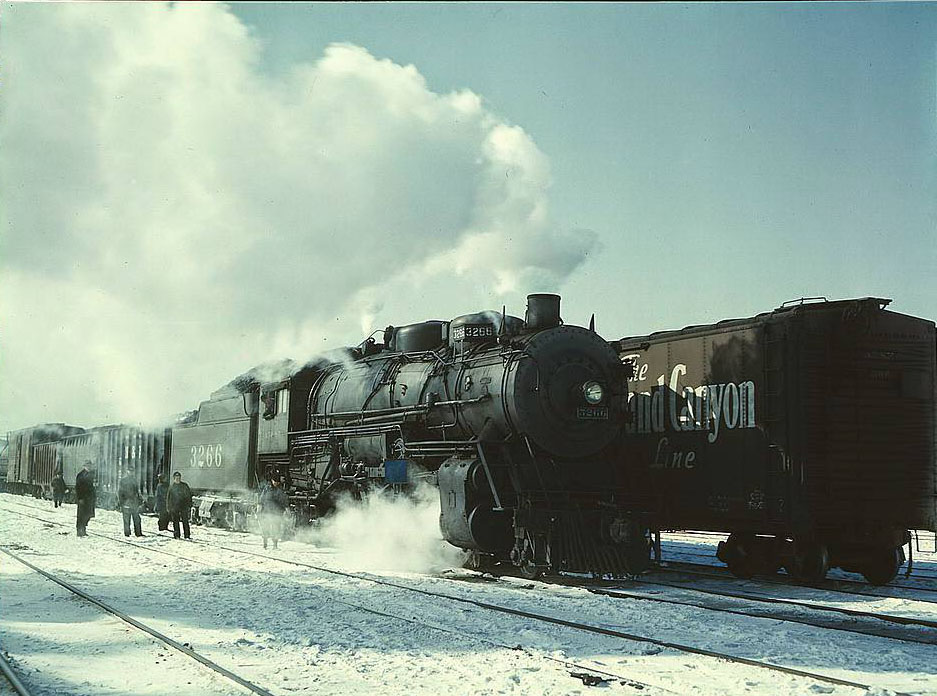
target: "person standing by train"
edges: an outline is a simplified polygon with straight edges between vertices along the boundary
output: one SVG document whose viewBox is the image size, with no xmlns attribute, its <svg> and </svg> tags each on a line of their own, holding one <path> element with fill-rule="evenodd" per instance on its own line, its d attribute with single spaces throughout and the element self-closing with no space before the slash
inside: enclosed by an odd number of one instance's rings
<svg viewBox="0 0 937 696">
<path fill-rule="evenodd" d="M 281 484 L 281 478 L 275 474 L 271 479 L 269 488 L 264 490 L 260 498 L 260 527 L 263 540 L 263 547 L 267 548 L 268 537 L 272 540 L 274 550 L 278 548 L 278 542 L 283 534 L 284 514 L 289 505 L 289 499 Z"/>
<path fill-rule="evenodd" d="M 158 483 L 155 493 L 155 510 L 158 516 L 158 531 L 164 531 L 168 530 L 170 519 L 167 504 L 169 485 L 166 480 L 166 476 L 161 473 L 158 477 Z"/>
<path fill-rule="evenodd" d="M 182 481 L 181 473 L 177 471 L 173 475 L 173 482 L 169 488 L 167 496 L 167 504 L 169 515 L 173 525 L 173 532 L 174 538 L 180 538 L 180 521 L 181 523 L 185 539 L 190 539 L 190 525 L 189 520 L 191 512 L 192 494 L 188 485 Z"/>
<path fill-rule="evenodd" d="M 95 496 L 94 475 L 92 471 L 92 461 L 87 461 L 76 477 L 75 492 L 77 504 L 77 536 L 82 537 L 87 536 L 86 528 L 88 523 L 95 515 L 95 509 L 96 501 Z"/>
<path fill-rule="evenodd" d="M 57 470 L 56 473 L 51 482 L 53 494 L 54 507 L 56 508 L 61 507 L 66 491 L 66 485 L 61 470 Z"/>
<path fill-rule="evenodd" d="M 135 537 L 142 537 L 141 517 L 139 511 L 142 501 L 136 476 L 132 466 L 128 466 L 124 476 L 119 480 L 118 495 L 118 500 L 123 519 L 123 530 L 126 537 L 130 537 L 130 525 L 132 518 Z"/>
</svg>

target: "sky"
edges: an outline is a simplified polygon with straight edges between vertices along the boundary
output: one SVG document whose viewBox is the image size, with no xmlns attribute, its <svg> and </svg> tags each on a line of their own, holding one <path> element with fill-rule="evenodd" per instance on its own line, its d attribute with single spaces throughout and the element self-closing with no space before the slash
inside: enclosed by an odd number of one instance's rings
<svg viewBox="0 0 937 696">
<path fill-rule="evenodd" d="M 336 3 L 318 4 L 2 3 L 0 18 L 0 431 L 51 420 L 91 426 L 108 422 L 155 422 L 196 405 L 222 383 L 257 363 L 287 356 L 301 361 L 327 348 L 359 342 L 374 329 L 504 306 L 522 317 L 527 292 L 559 292 L 565 322 L 585 325 L 594 311 L 597 330 L 610 339 L 755 314 L 803 296 L 892 298 L 895 311 L 935 319 L 937 310 L 937 8 L 933 3 L 666 4 Z"/>
</svg>

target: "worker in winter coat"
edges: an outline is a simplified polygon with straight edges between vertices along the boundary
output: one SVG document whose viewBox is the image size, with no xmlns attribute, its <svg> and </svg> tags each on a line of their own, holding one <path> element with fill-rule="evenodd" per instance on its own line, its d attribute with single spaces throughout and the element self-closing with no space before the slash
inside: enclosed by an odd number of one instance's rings
<svg viewBox="0 0 937 696">
<path fill-rule="evenodd" d="M 167 504 L 169 485 L 164 474 L 160 474 L 158 478 L 158 483 L 155 493 L 155 510 L 158 516 L 158 527 L 159 531 L 164 531 L 168 530 L 170 519 Z"/>
<path fill-rule="evenodd" d="M 95 496 L 94 475 L 92 471 L 92 463 L 88 460 L 76 477 L 75 492 L 77 504 L 77 536 L 82 537 L 87 536 L 86 528 L 88 523 L 95 515 L 96 500 Z"/>
<path fill-rule="evenodd" d="M 126 537 L 130 537 L 130 525 L 132 518 L 135 537 L 142 537 L 141 519 L 139 511 L 142 501 L 138 482 L 133 467 L 128 465 L 124 477 L 120 478 L 118 489 L 118 500 L 123 519 L 123 530 Z"/>
<path fill-rule="evenodd" d="M 260 498 L 260 526 L 264 548 L 267 548 L 268 538 L 272 540 L 274 550 L 278 547 L 278 542 L 282 537 L 285 520 L 284 516 L 289 504 L 289 499 L 281 484 L 280 476 L 273 476 L 270 487 L 264 490 Z"/>
<path fill-rule="evenodd" d="M 173 475 L 173 482 L 169 488 L 167 496 L 167 504 L 169 515 L 173 525 L 173 534 L 175 538 L 180 538 L 180 521 L 186 539 L 190 539 L 190 525 L 189 520 L 191 512 L 192 494 L 188 484 L 182 481 L 181 473 L 177 471 Z"/>
<path fill-rule="evenodd" d="M 66 492 L 66 485 L 61 471 L 57 471 L 51 482 L 53 494 L 54 507 L 57 508 L 61 506 Z"/>
</svg>

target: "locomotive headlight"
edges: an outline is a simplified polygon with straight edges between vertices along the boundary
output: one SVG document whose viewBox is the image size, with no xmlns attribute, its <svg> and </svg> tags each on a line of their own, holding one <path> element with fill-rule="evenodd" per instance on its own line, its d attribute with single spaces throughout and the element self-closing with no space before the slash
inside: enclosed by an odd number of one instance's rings
<svg viewBox="0 0 937 696">
<path fill-rule="evenodd" d="M 604 399 L 604 390 L 601 384 L 595 381 L 588 381 L 583 385 L 582 389 L 584 397 L 587 403 L 591 405 L 597 405 Z"/>
</svg>

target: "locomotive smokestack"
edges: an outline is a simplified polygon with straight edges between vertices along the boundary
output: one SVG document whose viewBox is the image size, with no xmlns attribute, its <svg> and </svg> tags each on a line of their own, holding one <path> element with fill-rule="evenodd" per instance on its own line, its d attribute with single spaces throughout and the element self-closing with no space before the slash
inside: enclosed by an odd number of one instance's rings
<svg viewBox="0 0 937 696">
<path fill-rule="evenodd" d="M 561 323 L 560 314 L 560 295 L 546 294 L 529 294 L 527 298 L 528 304 L 525 319 L 526 328 L 530 330 L 539 330 L 557 326 Z"/>
</svg>

